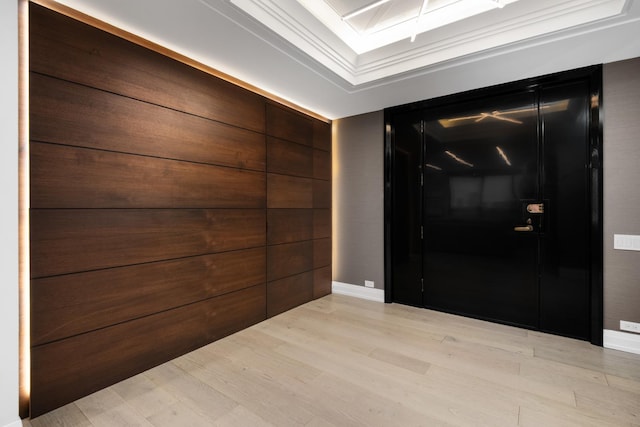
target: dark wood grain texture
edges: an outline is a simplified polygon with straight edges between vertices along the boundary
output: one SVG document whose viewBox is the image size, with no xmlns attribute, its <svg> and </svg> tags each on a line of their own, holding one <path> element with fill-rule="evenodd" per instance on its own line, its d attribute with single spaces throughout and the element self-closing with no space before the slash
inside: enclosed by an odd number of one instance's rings
<svg viewBox="0 0 640 427">
<path fill-rule="evenodd" d="M 265 131 L 265 99 L 261 96 L 166 57 L 130 42 L 31 3 L 30 8 L 30 21 L 36 25 L 30 25 L 30 70 L 79 83 L 221 122 L 261 132 Z"/>
<path fill-rule="evenodd" d="M 31 317 L 31 345 L 39 345 L 142 317 L 238 290 L 265 282 L 266 266 L 266 249 L 262 247 L 252 249 L 123 267 L 32 280 Z"/>
<path fill-rule="evenodd" d="M 267 317 L 271 317 L 307 302 L 313 299 L 314 272 L 310 271 L 304 273 L 267 283 Z"/>
<path fill-rule="evenodd" d="M 332 271 L 331 266 L 327 266 L 314 270 L 313 297 L 315 299 L 331 294 L 332 290 Z"/>
<path fill-rule="evenodd" d="M 314 149 L 313 152 L 313 178 L 327 180 L 331 180 L 331 153 L 325 151 Z"/>
<path fill-rule="evenodd" d="M 315 164 L 314 150 L 310 147 L 276 138 L 267 137 L 267 172 L 304 177 L 313 177 L 315 172 L 314 168 Z"/>
<path fill-rule="evenodd" d="M 31 208 L 257 208 L 265 207 L 264 185 L 264 173 L 252 171 L 104 151 L 40 143 L 31 143 Z"/>
<path fill-rule="evenodd" d="M 332 223 L 331 209 L 314 209 L 313 212 L 314 221 L 313 230 L 313 239 L 327 238 L 331 237 Z"/>
<path fill-rule="evenodd" d="M 314 183 L 312 179 L 289 176 L 269 173 L 267 176 L 267 208 L 312 208 L 314 205 Z"/>
<path fill-rule="evenodd" d="M 318 268 L 327 266 L 331 264 L 332 249 L 331 245 L 332 243 L 330 238 L 323 239 L 313 240 L 313 267 Z"/>
<path fill-rule="evenodd" d="M 80 209 L 76 210 L 31 210 L 31 277 L 35 278 L 186 257 L 233 250 L 265 246 L 265 210 L 222 210 L 162 209 L 92 210 Z"/>
<path fill-rule="evenodd" d="M 313 179 L 313 208 L 331 209 L 331 194 L 332 190 L 330 181 L 317 180 Z"/>
<path fill-rule="evenodd" d="M 32 378 L 31 415 L 36 416 L 192 350 L 266 319 L 265 284 L 210 299 L 55 342 L 32 348 Z"/>
<path fill-rule="evenodd" d="M 291 243 L 267 247 L 267 280 L 271 281 L 308 271 L 313 269 L 313 241 L 305 241 L 303 242 Z"/>
<path fill-rule="evenodd" d="M 313 125 L 313 147 L 320 150 L 331 151 L 331 141 L 332 143 L 331 129 L 332 125 L 318 120 L 314 120 Z"/>
<path fill-rule="evenodd" d="M 310 118 L 283 106 L 276 105 L 272 103 L 267 103 L 266 108 L 266 131 L 267 135 L 309 146 L 313 146 L 313 126 L 314 121 Z"/>
<path fill-rule="evenodd" d="M 30 73 L 30 136 L 32 140 L 150 156 L 258 170 L 265 170 L 265 138 L 263 134 L 228 125 L 100 90 L 42 75 Z"/>
<path fill-rule="evenodd" d="M 271 245 L 285 243 L 308 240 L 313 239 L 315 227 L 315 218 L 314 211 L 310 209 L 267 209 L 267 216 L 268 226 L 267 231 L 267 244 Z"/>
</svg>

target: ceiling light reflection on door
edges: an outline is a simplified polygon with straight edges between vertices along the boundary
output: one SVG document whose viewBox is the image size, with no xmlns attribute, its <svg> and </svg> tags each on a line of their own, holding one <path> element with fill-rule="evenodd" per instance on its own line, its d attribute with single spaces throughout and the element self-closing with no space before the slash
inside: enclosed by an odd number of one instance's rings
<svg viewBox="0 0 640 427">
<path fill-rule="evenodd" d="M 453 153 L 447 150 L 445 153 L 457 162 L 466 166 L 470 167 L 474 167 L 474 165 L 464 160 Z"/>
<path fill-rule="evenodd" d="M 498 146 L 496 146 L 497 152 L 498 150 L 499 155 L 504 161 L 508 166 L 511 166 L 511 163 L 508 157 L 504 151 Z"/>
</svg>

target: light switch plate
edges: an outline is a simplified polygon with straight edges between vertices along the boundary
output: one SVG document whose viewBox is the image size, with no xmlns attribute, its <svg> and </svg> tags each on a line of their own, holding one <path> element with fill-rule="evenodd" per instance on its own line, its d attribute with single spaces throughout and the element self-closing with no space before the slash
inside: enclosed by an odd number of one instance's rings
<svg viewBox="0 0 640 427">
<path fill-rule="evenodd" d="M 623 250 L 640 251 L 640 236 L 636 235 L 632 235 L 614 234 L 614 249 Z"/>
</svg>

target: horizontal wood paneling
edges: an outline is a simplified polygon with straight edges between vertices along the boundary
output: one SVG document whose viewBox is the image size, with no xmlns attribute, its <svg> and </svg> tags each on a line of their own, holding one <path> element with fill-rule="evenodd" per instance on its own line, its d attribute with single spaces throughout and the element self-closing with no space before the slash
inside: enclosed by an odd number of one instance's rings
<svg viewBox="0 0 640 427">
<path fill-rule="evenodd" d="M 111 93 L 49 77 L 31 73 L 30 80 L 30 136 L 32 140 L 121 152 L 258 170 L 265 170 L 265 136 L 261 134 Z"/>
<path fill-rule="evenodd" d="M 271 245 L 312 239 L 315 231 L 315 220 L 314 211 L 310 209 L 267 209 L 267 216 L 268 225 L 267 238 L 267 244 Z"/>
<path fill-rule="evenodd" d="M 263 97 L 166 57 L 107 33 L 36 5 L 30 4 L 30 21 L 38 24 L 30 27 L 30 70 L 109 91 L 192 114 L 260 132 L 265 132 L 265 110 Z"/>
<path fill-rule="evenodd" d="M 230 168 L 96 150 L 39 143 L 31 143 L 31 208 L 178 208 L 259 208 L 265 205 L 264 185 L 265 179 L 264 173 Z"/>
<path fill-rule="evenodd" d="M 306 177 L 313 177 L 315 163 L 314 150 L 306 146 L 271 137 L 267 137 L 267 172 Z"/>
<path fill-rule="evenodd" d="M 271 103 L 267 103 L 266 112 L 266 131 L 268 135 L 305 145 L 312 146 L 314 141 L 313 130 L 314 129 L 313 120 L 308 117 L 284 107 L 275 105 Z"/>
<path fill-rule="evenodd" d="M 271 317 L 309 301 L 313 298 L 314 272 L 310 271 L 304 273 L 267 283 L 267 317 Z"/>
<path fill-rule="evenodd" d="M 332 271 L 331 266 L 328 266 L 313 270 L 314 275 L 313 290 L 313 298 L 316 299 L 321 297 L 327 295 L 331 294 L 332 288 Z"/>
<path fill-rule="evenodd" d="M 271 281 L 312 270 L 313 268 L 313 241 L 305 241 L 303 242 L 291 243 L 267 247 L 267 280 Z"/>
<path fill-rule="evenodd" d="M 313 240 L 313 267 L 316 268 L 324 267 L 331 264 L 332 247 L 331 246 L 331 239 L 328 238 L 324 239 Z"/>
<path fill-rule="evenodd" d="M 332 237 L 331 236 L 332 218 L 330 209 L 314 209 L 313 212 L 314 219 L 313 232 L 313 238 L 316 239 Z"/>
<path fill-rule="evenodd" d="M 313 208 L 331 209 L 331 182 L 329 181 L 313 180 Z"/>
<path fill-rule="evenodd" d="M 314 149 L 313 152 L 313 178 L 327 180 L 331 180 L 331 154 L 325 151 Z"/>
<path fill-rule="evenodd" d="M 80 209 L 76 210 L 31 210 L 31 272 L 32 278 L 171 259 L 261 246 L 265 245 L 265 210 L 194 210 L 190 209 L 92 210 Z"/>
<path fill-rule="evenodd" d="M 314 203 L 314 184 L 312 179 L 275 174 L 267 174 L 267 208 L 312 208 Z"/>
<path fill-rule="evenodd" d="M 31 318 L 31 345 L 38 345 L 160 312 L 266 282 L 266 248 L 250 249 L 125 267 L 36 279 L 32 281 Z"/>
<path fill-rule="evenodd" d="M 253 287 L 192 304 L 41 346 L 32 348 L 32 380 L 31 415 L 35 416 L 145 370 L 265 319 L 266 315 L 265 284 Z"/>
<path fill-rule="evenodd" d="M 318 120 L 314 120 L 313 125 L 313 147 L 320 150 L 331 151 L 331 144 L 332 140 L 331 133 L 331 124 L 329 123 L 322 122 Z"/>
</svg>

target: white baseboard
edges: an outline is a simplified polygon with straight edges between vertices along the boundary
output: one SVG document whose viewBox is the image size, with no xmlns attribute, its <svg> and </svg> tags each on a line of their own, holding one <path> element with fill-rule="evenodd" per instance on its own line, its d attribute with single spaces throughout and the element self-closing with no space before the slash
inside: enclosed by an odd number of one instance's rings
<svg viewBox="0 0 640 427">
<path fill-rule="evenodd" d="M 346 295 L 368 300 L 380 302 L 384 302 L 384 290 L 380 289 L 371 288 L 345 283 L 333 281 L 332 284 L 332 292 L 336 294 Z"/>
<path fill-rule="evenodd" d="M 636 334 L 604 329 L 603 334 L 603 347 L 623 351 L 631 353 L 640 354 L 640 335 Z"/>
<path fill-rule="evenodd" d="M 4 427 L 22 427 L 23 425 L 22 421 L 19 419 L 17 419 L 17 420 L 5 425 Z"/>
</svg>

